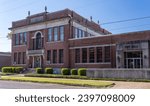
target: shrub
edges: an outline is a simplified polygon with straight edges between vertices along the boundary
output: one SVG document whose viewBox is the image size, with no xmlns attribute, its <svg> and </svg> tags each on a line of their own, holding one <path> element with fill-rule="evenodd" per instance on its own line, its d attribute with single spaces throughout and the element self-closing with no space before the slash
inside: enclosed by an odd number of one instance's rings
<svg viewBox="0 0 150 106">
<path fill-rule="evenodd" d="M 86 76 L 86 69 L 84 68 L 79 68 L 78 71 L 78 75 L 81 76 Z"/>
<path fill-rule="evenodd" d="M 61 70 L 61 74 L 64 75 L 70 75 L 70 70 L 67 68 L 62 68 Z"/>
<path fill-rule="evenodd" d="M 3 67 L 2 70 L 3 73 L 21 73 L 19 72 L 23 71 L 23 67 Z"/>
<path fill-rule="evenodd" d="M 51 68 L 45 68 L 45 73 L 48 74 L 53 74 L 53 69 Z"/>
<path fill-rule="evenodd" d="M 71 75 L 77 75 L 78 74 L 76 69 L 71 69 Z"/>
<path fill-rule="evenodd" d="M 43 72 L 42 68 L 37 68 L 35 69 L 37 74 L 44 74 L 44 70 Z"/>
<path fill-rule="evenodd" d="M 11 73 L 12 72 L 12 68 L 10 67 L 3 67 L 2 70 L 3 73 Z"/>
<path fill-rule="evenodd" d="M 14 72 L 15 73 L 21 73 L 23 71 L 23 67 L 15 67 L 15 69 L 12 68 L 12 69 Z"/>
</svg>

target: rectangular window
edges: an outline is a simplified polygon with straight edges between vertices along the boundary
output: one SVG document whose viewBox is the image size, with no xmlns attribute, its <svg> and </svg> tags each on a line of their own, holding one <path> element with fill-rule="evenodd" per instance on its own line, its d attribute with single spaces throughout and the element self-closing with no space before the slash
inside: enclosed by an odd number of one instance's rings
<svg viewBox="0 0 150 106">
<path fill-rule="evenodd" d="M 15 34 L 15 45 L 19 45 L 19 34 Z"/>
<path fill-rule="evenodd" d="M 63 49 L 60 49 L 59 52 L 59 63 L 63 63 L 64 61 L 63 62 L 64 56 Z"/>
<path fill-rule="evenodd" d="M 49 28 L 48 31 L 48 42 L 52 41 L 52 28 Z"/>
<path fill-rule="evenodd" d="M 27 33 L 25 31 L 23 34 L 23 40 L 24 44 L 27 44 Z"/>
<path fill-rule="evenodd" d="M 53 50 L 53 62 L 54 64 L 57 63 L 57 50 Z"/>
<path fill-rule="evenodd" d="M 61 26 L 60 29 L 60 41 L 64 41 L 64 26 Z"/>
<path fill-rule="evenodd" d="M 75 28 L 75 38 L 78 38 L 78 30 L 79 29 Z"/>
<path fill-rule="evenodd" d="M 102 47 L 98 47 L 96 48 L 97 56 L 97 62 L 103 62 L 103 58 Z"/>
<path fill-rule="evenodd" d="M 106 46 L 105 49 L 105 53 L 104 58 L 105 56 L 105 62 L 110 62 L 110 46 Z"/>
<path fill-rule="evenodd" d="M 14 53 L 14 64 L 18 63 L 17 62 L 17 53 Z"/>
<path fill-rule="evenodd" d="M 82 37 L 85 37 L 85 31 L 82 31 Z"/>
<path fill-rule="evenodd" d="M 80 63 L 80 49 L 75 49 L 75 63 Z"/>
<path fill-rule="evenodd" d="M 89 61 L 90 63 L 94 63 L 95 58 L 94 54 L 95 56 L 94 52 L 94 48 L 89 48 Z"/>
<path fill-rule="evenodd" d="M 26 63 L 25 58 L 26 60 L 25 56 L 26 58 L 26 54 L 27 53 L 23 52 L 23 62 L 21 63 L 25 64 Z"/>
<path fill-rule="evenodd" d="M 79 38 L 82 38 L 82 30 L 79 29 Z"/>
<path fill-rule="evenodd" d="M 82 51 L 82 63 L 87 63 L 87 48 L 83 48 Z"/>
<path fill-rule="evenodd" d="M 58 41 L 58 28 L 56 26 L 54 29 L 54 41 Z"/>
<path fill-rule="evenodd" d="M 23 33 L 20 33 L 20 45 L 24 44 L 23 43 Z"/>
<path fill-rule="evenodd" d="M 49 49 L 47 52 L 47 61 L 50 61 L 51 59 L 51 51 Z"/>
<path fill-rule="evenodd" d="M 21 64 L 21 52 L 19 52 L 18 55 L 18 64 Z"/>
</svg>

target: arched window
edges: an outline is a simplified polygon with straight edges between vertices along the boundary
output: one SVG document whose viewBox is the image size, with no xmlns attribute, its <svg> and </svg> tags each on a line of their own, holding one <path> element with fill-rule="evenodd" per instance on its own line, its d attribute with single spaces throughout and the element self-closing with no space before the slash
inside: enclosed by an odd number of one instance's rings
<svg viewBox="0 0 150 106">
<path fill-rule="evenodd" d="M 36 49 L 41 49 L 42 47 L 42 40 L 41 33 L 38 32 L 36 35 Z"/>
</svg>

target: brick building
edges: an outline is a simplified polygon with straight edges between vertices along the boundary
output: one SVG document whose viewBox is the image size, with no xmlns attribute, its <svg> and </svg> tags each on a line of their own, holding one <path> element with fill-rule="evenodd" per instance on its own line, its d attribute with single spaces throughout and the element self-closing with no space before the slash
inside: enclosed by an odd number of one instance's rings
<svg viewBox="0 0 150 106">
<path fill-rule="evenodd" d="M 150 68 L 150 60 L 149 56 L 150 54 L 149 50 L 150 46 L 149 39 L 150 41 L 150 31 L 145 31 L 129 33 L 119 34 L 112 34 L 108 31 L 102 28 L 96 23 L 91 20 L 90 21 L 75 12 L 68 9 L 59 11 L 50 13 L 46 12 L 41 13 L 33 15 L 30 15 L 24 19 L 18 21 L 12 22 L 12 27 L 8 28 L 13 32 L 12 39 L 12 60 L 11 62 L 13 66 L 21 66 L 29 68 L 42 67 L 48 67 L 59 68 L 63 67 L 76 68 L 80 67 L 95 68 L 116 68 L 114 67 L 121 68 Z"/>
<path fill-rule="evenodd" d="M 7 52 L 0 52 L 0 69 L 5 66 L 10 66 L 11 64 L 11 53 Z"/>
</svg>

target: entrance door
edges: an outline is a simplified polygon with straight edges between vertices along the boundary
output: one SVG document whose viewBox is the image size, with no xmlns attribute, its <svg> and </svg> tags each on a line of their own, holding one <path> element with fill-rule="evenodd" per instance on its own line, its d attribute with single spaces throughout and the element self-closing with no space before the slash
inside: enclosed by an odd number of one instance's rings
<svg viewBox="0 0 150 106">
<path fill-rule="evenodd" d="M 142 52 L 137 51 L 135 52 L 125 52 L 124 55 L 125 59 L 124 64 L 125 62 L 124 66 L 125 64 L 125 68 L 143 68 L 143 63 Z"/>
<path fill-rule="evenodd" d="M 35 56 L 34 59 L 34 68 L 41 67 L 41 57 L 39 56 Z"/>
</svg>

